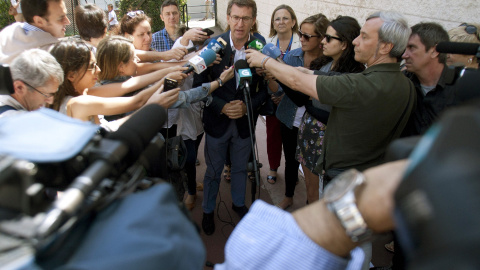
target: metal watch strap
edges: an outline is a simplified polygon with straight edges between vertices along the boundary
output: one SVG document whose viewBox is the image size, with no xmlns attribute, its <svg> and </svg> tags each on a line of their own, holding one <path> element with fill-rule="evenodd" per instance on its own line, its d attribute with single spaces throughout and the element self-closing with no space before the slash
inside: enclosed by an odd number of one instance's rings
<svg viewBox="0 0 480 270">
<path fill-rule="evenodd" d="M 371 236 L 372 232 L 368 227 L 358 208 L 356 204 L 355 193 L 355 189 L 357 186 L 354 189 L 348 192 L 340 199 L 333 202 L 328 203 L 328 207 L 331 212 L 335 213 L 342 225 L 345 229 L 346 233 L 351 239 L 354 243 L 361 243 L 369 240 Z M 362 173 L 358 172 L 356 177 L 364 177 Z"/>
<path fill-rule="evenodd" d="M 223 85 L 223 81 L 219 78 L 216 79 L 216 80 L 219 84 L 220 87 L 224 86 Z"/>
</svg>

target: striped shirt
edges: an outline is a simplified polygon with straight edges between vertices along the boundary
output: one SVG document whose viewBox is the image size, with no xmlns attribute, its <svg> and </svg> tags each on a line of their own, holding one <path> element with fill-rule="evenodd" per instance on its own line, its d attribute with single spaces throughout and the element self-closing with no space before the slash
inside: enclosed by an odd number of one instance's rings
<svg viewBox="0 0 480 270">
<path fill-rule="evenodd" d="M 327 269 L 331 270 L 338 269 L 361 269 L 364 258 L 364 253 L 359 247 L 351 251 L 349 259 L 339 257 L 327 251 L 311 240 L 299 227 L 291 214 L 276 207 L 259 200 L 257 200 L 252 206 L 247 215 L 242 219 L 228 239 L 225 249 L 225 259 L 224 263 L 215 265 L 215 270 L 232 269 L 321 269 Z"/>
</svg>

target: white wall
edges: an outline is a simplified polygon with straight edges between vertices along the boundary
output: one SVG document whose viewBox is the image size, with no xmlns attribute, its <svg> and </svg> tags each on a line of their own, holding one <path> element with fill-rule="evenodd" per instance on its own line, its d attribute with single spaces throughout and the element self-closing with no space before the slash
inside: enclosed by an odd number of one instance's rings
<svg viewBox="0 0 480 270">
<path fill-rule="evenodd" d="M 402 13 L 408 18 L 410 26 L 420 22 L 433 21 L 441 24 L 446 30 L 455 27 L 464 22 L 473 22 L 480 23 L 480 0 L 279 0 L 256 0 L 257 6 L 257 21 L 261 34 L 267 37 L 269 32 L 271 15 L 274 9 L 281 4 L 287 4 L 293 8 L 300 23 L 304 19 L 309 16 L 319 13 L 325 14 L 329 19 L 333 19 L 339 15 L 346 15 L 351 16 L 357 19 L 361 26 L 370 13 L 380 10 L 394 10 Z M 226 13 L 228 0 L 217 0 L 218 13 L 217 25 L 223 28 L 226 26 Z"/>
</svg>

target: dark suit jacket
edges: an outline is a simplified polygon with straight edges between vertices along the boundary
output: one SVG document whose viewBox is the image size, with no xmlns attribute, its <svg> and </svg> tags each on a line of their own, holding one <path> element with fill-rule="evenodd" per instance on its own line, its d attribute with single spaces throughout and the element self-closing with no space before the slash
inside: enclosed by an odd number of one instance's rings
<svg viewBox="0 0 480 270">
<path fill-rule="evenodd" d="M 239 89 L 237 92 L 236 85 L 236 78 L 234 77 L 212 93 L 213 100 L 209 106 L 204 109 L 203 116 L 204 130 L 211 136 L 217 138 L 221 137 L 226 131 L 230 121 L 236 121 L 236 125 L 241 138 L 246 138 L 250 136 L 249 132 L 247 115 L 235 120 L 230 119 L 225 115 L 221 113 L 224 105 L 234 100 L 241 100 L 245 102 L 243 90 Z M 224 55 L 220 64 L 215 65 L 209 68 L 200 74 L 194 74 L 194 80 L 193 87 L 199 86 L 203 83 L 212 81 L 219 77 L 223 71 L 225 66 L 231 66 L 230 59 L 232 55 L 232 49 L 230 45 L 230 31 L 213 38 L 222 37 L 227 43 Z M 258 110 L 265 101 L 267 97 L 267 92 L 266 87 L 263 83 L 262 77 L 258 76 L 254 68 L 251 69 L 252 75 L 252 82 L 250 85 L 250 92 L 251 102 L 254 114 L 252 120 L 255 122 L 258 116 Z M 211 40 L 205 40 L 205 46 Z M 255 39 L 252 35 L 249 40 Z"/>
</svg>

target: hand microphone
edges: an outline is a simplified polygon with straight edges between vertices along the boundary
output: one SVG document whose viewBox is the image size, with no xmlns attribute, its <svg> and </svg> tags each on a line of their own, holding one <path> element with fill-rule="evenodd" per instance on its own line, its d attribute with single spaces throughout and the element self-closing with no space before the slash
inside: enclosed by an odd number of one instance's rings
<svg viewBox="0 0 480 270">
<path fill-rule="evenodd" d="M 441 42 L 437 44 L 436 49 L 437 52 L 442 53 L 458 54 L 467 55 L 477 55 L 478 52 L 479 54 L 479 48 L 480 44 L 474 43 L 451 42 L 450 42 Z"/>
<path fill-rule="evenodd" d="M 198 74 L 199 74 L 208 68 L 206 67 L 211 64 L 215 61 L 216 57 L 216 53 L 211 49 L 207 49 L 204 51 L 199 55 L 195 56 L 189 60 L 189 63 L 187 64 L 189 68 L 186 70 L 182 72 L 186 74 L 187 74 L 193 71 Z"/>
<path fill-rule="evenodd" d="M 237 73 L 238 80 L 238 84 L 239 86 L 244 85 L 249 91 L 249 85 L 252 81 L 252 74 L 249 66 L 247 61 L 242 59 L 239 60 L 234 63 L 235 70 Z"/>
<path fill-rule="evenodd" d="M 200 54 L 207 49 L 211 49 L 216 53 L 221 54 L 221 52 L 225 49 L 226 45 L 226 42 L 221 38 L 217 38 L 219 39 L 211 39 L 207 45 L 201 50 Z"/>
<path fill-rule="evenodd" d="M 123 173 L 124 170 L 136 162 L 139 156 L 162 127 L 166 119 L 166 110 L 159 105 L 155 104 L 151 104 L 143 108 L 131 116 L 116 132 L 108 134 L 105 139 L 98 142 L 99 144 L 98 154 L 95 160 L 82 174 L 75 178 L 71 185 L 67 188 L 62 196 L 54 202 L 53 206 L 45 215 L 44 219 L 37 228 L 37 237 L 43 238 L 46 237 L 59 228 L 72 216 L 77 213 L 86 198 L 95 190 L 102 180 L 109 176 L 120 167 L 119 173 Z"/>
<path fill-rule="evenodd" d="M 250 42 L 247 42 L 245 45 L 245 49 L 254 49 L 261 52 L 265 45 L 264 44 L 261 40 L 257 39 L 254 40 Z"/>
<path fill-rule="evenodd" d="M 282 54 L 280 49 L 273 44 L 272 43 L 268 43 L 270 44 L 265 45 L 261 52 L 265 55 L 277 60 L 278 62 L 285 63 L 281 57 Z"/>
</svg>

